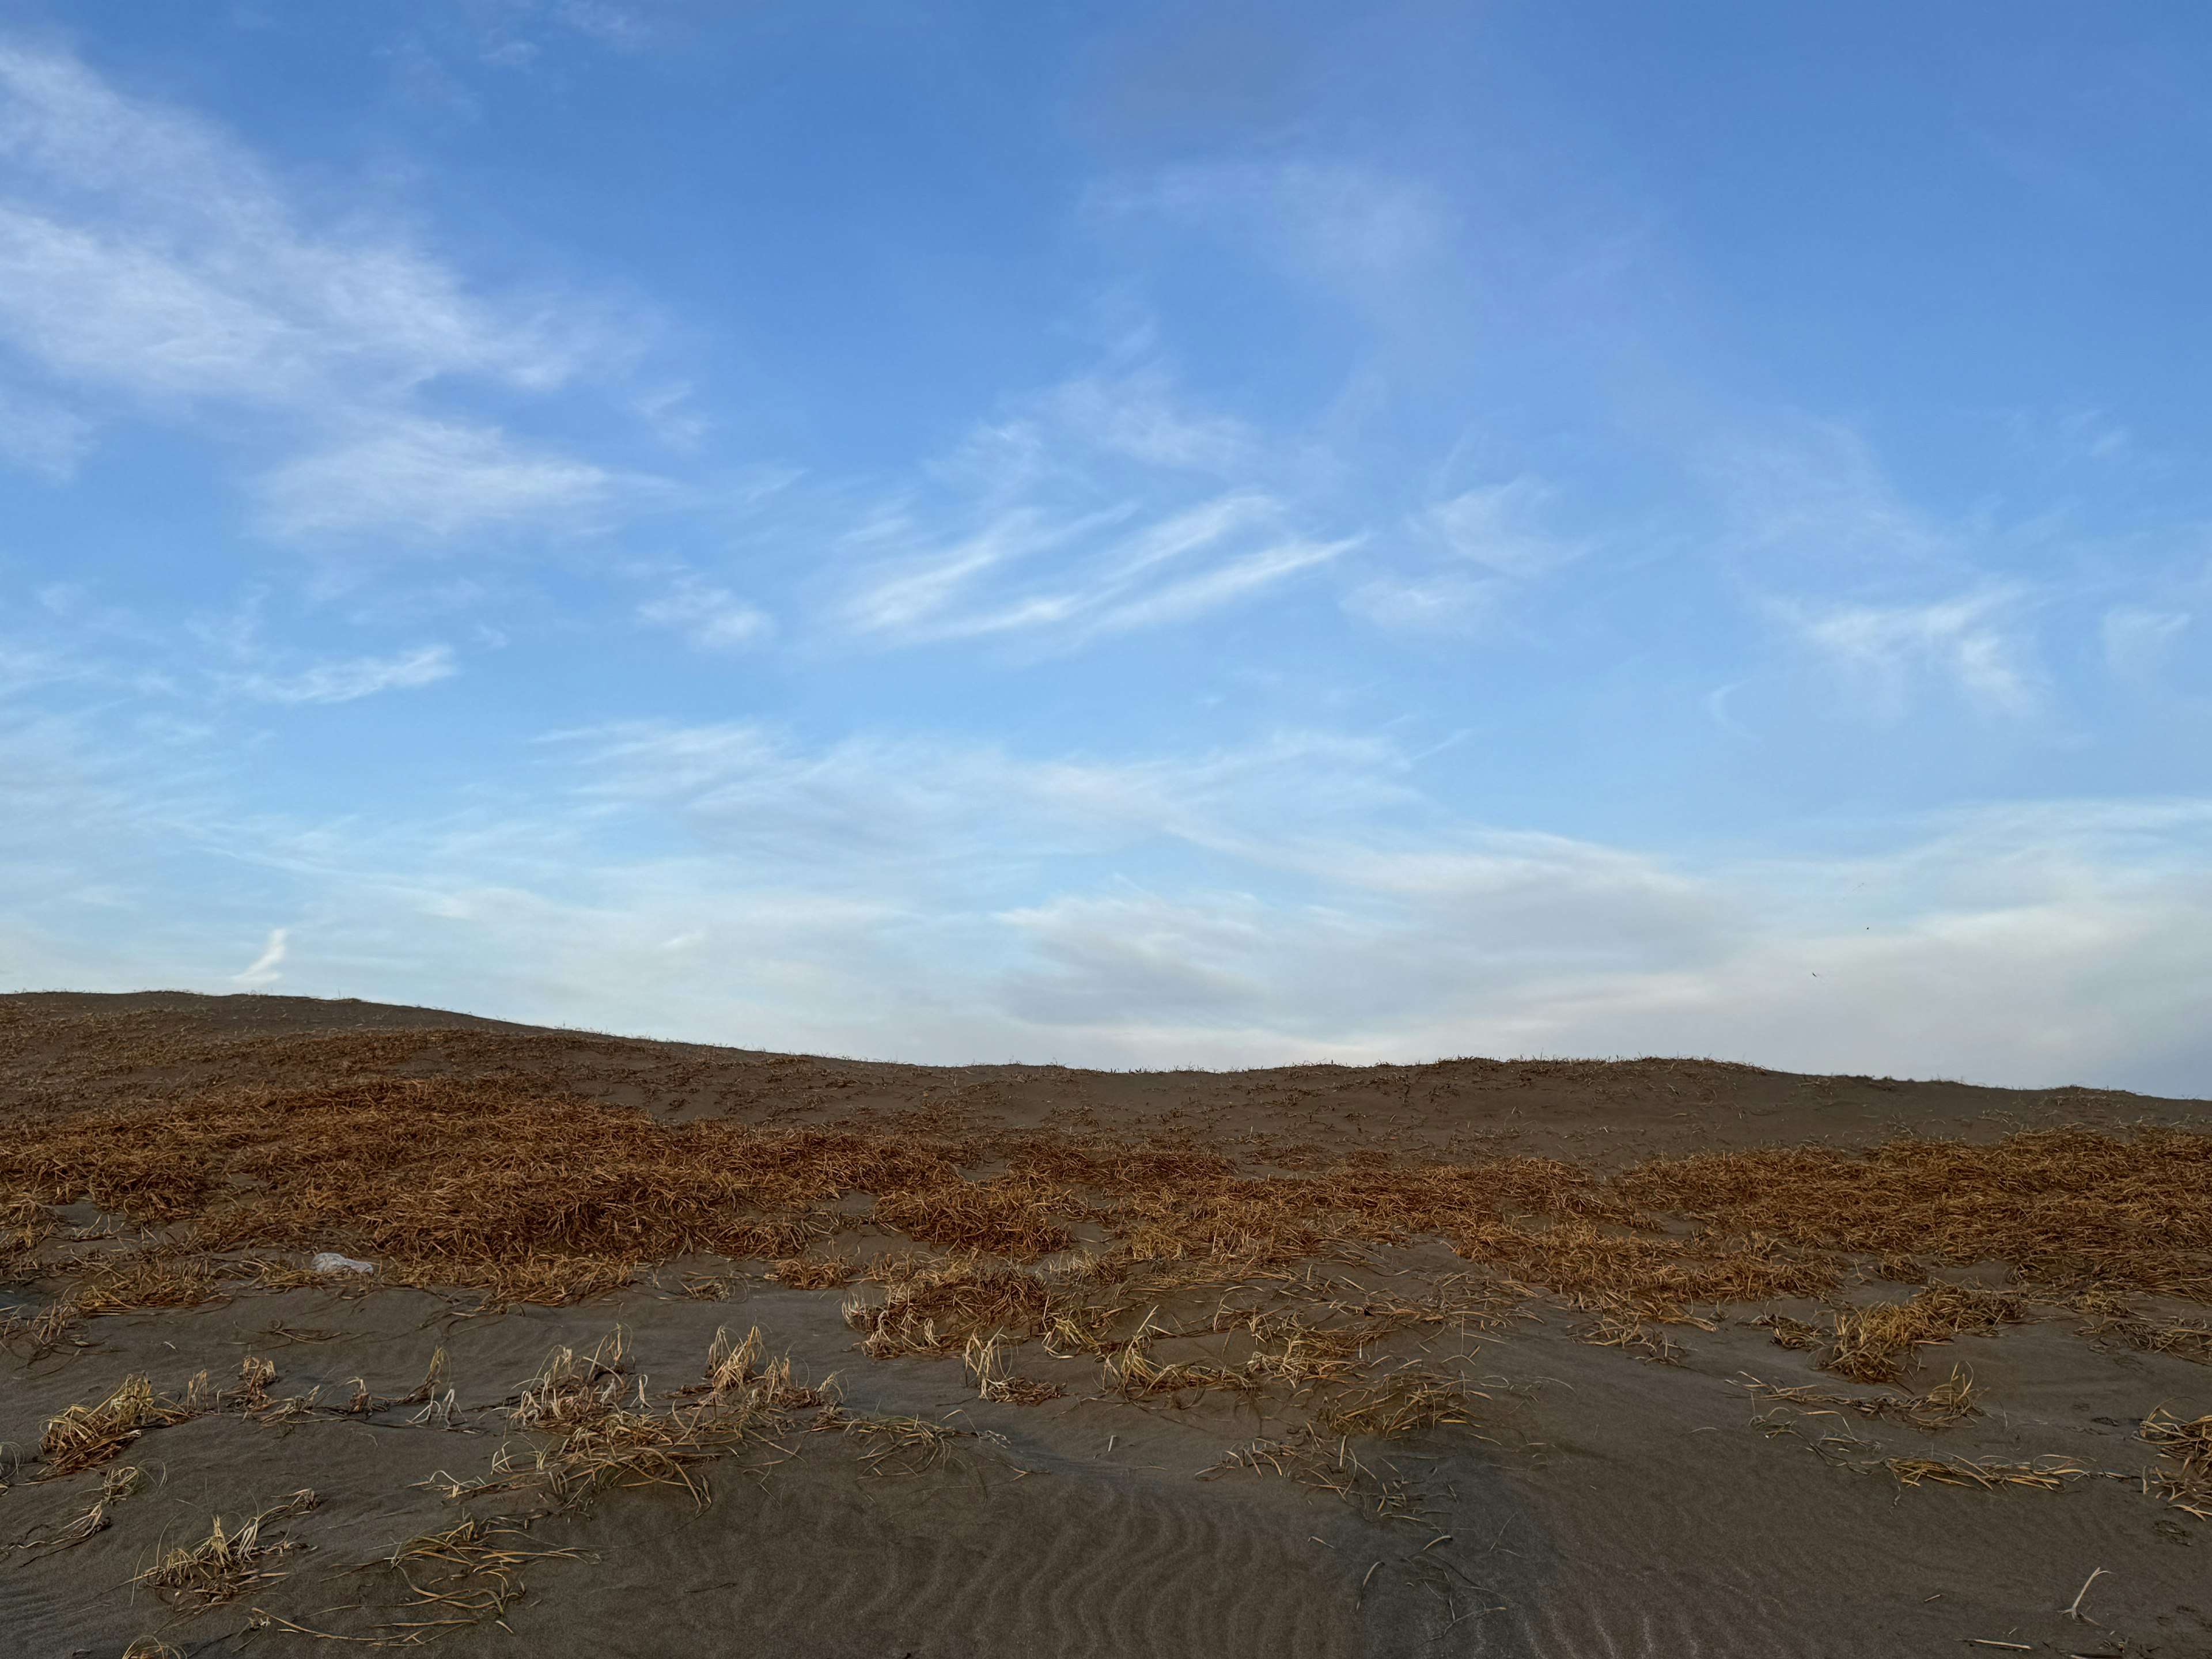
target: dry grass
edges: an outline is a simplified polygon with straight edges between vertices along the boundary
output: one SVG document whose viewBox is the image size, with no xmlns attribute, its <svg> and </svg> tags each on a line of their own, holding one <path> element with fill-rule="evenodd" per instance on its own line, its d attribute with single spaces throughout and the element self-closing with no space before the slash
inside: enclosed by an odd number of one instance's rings
<svg viewBox="0 0 2212 1659">
<path fill-rule="evenodd" d="M 1963 1459 L 1896 1458 L 1884 1460 L 1881 1466 L 1894 1476 L 1901 1487 L 1914 1487 L 1925 1484 L 1972 1487 L 1992 1492 L 2007 1487 L 2052 1491 L 2060 1490 L 2067 1481 L 2084 1478 L 2094 1473 L 2069 1457 L 2050 1456 L 2029 1464 Z"/>
<path fill-rule="evenodd" d="M 2025 1283 L 2088 1285 L 2212 1297 L 2212 1138 L 2160 1130 L 2124 1137 L 2075 1130 L 2023 1133 L 1990 1146 L 1905 1139 L 1861 1154 L 1814 1147 L 1716 1154 L 1650 1163 L 1610 1180 L 1541 1158 L 1412 1164 L 1351 1155 L 1292 1173 L 1244 1174 L 1222 1153 L 1167 1136 L 1124 1145 L 1079 1133 L 954 1139 L 927 1133 L 756 1128 L 716 1121 L 673 1126 L 515 1078 L 377 1077 L 291 1091 L 216 1088 L 175 1109 L 66 1114 L 22 1127 L 0 1152 L 0 1188 L 14 1195 L 0 1218 L 35 1231 L 45 1205 L 86 1198 L 173 1238 L 134 1261 L 81 1267 L 83 1310 L 170 1304 L 222 1293 L 191 1261 L 213 1250 L 340 1249 L 373 1260 L 392 1282 L 476 1286 L 504 1301 L 567 1301 L 630 1281 L 645 1264 L 695 1252 L 775 1261 L 785 1282 L 830 1283 L 803 1249 L 852 1223 L 823 1206 L 857 1194 L 874 1198 L 873 1220 L 933 1249 L 1026 1264 L 1070 1248 L 1077 1220 L 1104 1227 L 1123 1269 L 1184 1264 L 1223 1280 L 1234 1263 L 1269 1270 L 1347 1246 L 1445 1237 L 1472 1263 L 1624 1321 L 1669 1322 L 1694 1309 L 1793 1296 L 1826 1297 L 1867 1258 L 1910 1283 L 1929 1262 L 2007 1261 Z M 1660 1212 L 1692 1218 L 1689 1237 L 1655 1227 Z M 979 1182 L 961 1170 L 992 1156 L 1006 1172 Z M 969 1334 L 939 1323 L 939 1351 Z"/>
<path fill-rule="evenodd" d="M 863 1443 L 862 1462 L 872 1474 L 918 1475 L 944 1465 L 950 1458 L 952 1443 L 966 1432 L 945 1424 L 915 1417 L 848 1413 L 835 1409 L 821 1413 L 814 1427 L 856 1437 Z"/>
<path fill-rule="evenodd" d="M 991 1355 L 976 1387 L 1023 1395 L 1011 1357 L 1024 1343 L 1101 1360 L 1109 1389 L 1148 1398 L 1285 1390 L 1304 1404 L 1372 1383 L 1374 1341 L 1415 1324 L 1493 1322 L 1515 1301 L 1560 1301 L 1595 1318 L 1589 1339 L 1656 1361 L 1678 1359 L 1677 1327 L 1709 1328 L 1723 1309 L 1796 1297 L 1831 1304 L 1827 1328 L 1771 1314 L 1777 1340 L 1825 1348 L 1824 1364 L 1859 1382 L 1896 1382 L 1923 1346 L 2019 1320 L 2027 1295 L 2106 1310 L 2103 1330 L 2140 1346 L 2203 1357 L 2212 1342 L 2203 1322 L 2112 1313 L 2131 1294 L 2212 1299 L 2212 1136 L 2040 1130 L 1982 1146 L 1905 1138 L 1862 1153 L 1801 1146 L 1654 1161 L 1607 1180 L 1554 1158 L 1395 1159 L 1384 1152 L 1272 1150 L 1264 1166 L 1173 1132 L 1116 1140 L 1089 1131 L 957 1133 L 956 1111 L 851 1128 L 763 1128 L 710 1119 L 676 1125 L 565 1092 L 550 1070 L 461 1078 L 362 1074 L 418 1051 L 425 1038 L 410 1033 L 285 1049 L 327 1059 L 329 1080 L 297 1088 L 247 1088 L 218 1076 L 173 1104 L 53 1113 L 0 1144 L 0 1241 L 69 1282 L 67 1310 L 16 1334 L 51 1346 L 70 1319 L 132 1307 L 182 1306 L 298 1278 L 296 1265 L 238 1262 L 238 1252 L 337 1249 L 378 1262 L 380 1283 L 476 1288 L 495 1303 L 573 1301 L 632 1283 L 653 1264 L 694 1254 L 771 1261 L 778 1282 L 820 1290 L 861 1281 L 844 1309 L 870 1357 Z M 1283 1286 L 1316 1260 L 1441 1238 L 1479 1276 L 1424 1304 L 1356 1287 L 1334 1294 L 1339 1321 L 1290 1330 L 1212 1328 L 1252 1346 L 1190 1357 L 1150 1315 L 1211 1288 Z M 48 1206 L 87 1200 L 158 1233 L 136 1247 L 59 1260 Z M 641 1468 L 665 1416 L 605 1395 L 606 1377 L 545 1383 L 610 1435 L 632 1434 Z M 854 1196 L 872 1199 L 872 1220 L 924 1248 L 863 1266 L 822 1248 L 854 1221 Z M 1869 1266 L 1884 1279 L 1924 1286 L 1908 1300 L 1852 1308 L 1838 1298 Z M 2005 1263 L 2016 1291 L 1928 1283 L 1931 1267 Z M 1109 1242 L 1067 1260 L 1080 1224 Z M 1389 1424 L 1394 1416 L 1342 1407 L 1341 1420 Z M 723 1280 L 691 1278 L 687 1294 L 721 1295 Z M 451 1033 L 437 1041 L 450 1054 L 477 1040 Z M 299 1415 L 313 1401 L 250 1407 Z"/>
<path fill-rule="evenodd" d="M 319 1501 L 313 1491 L 303 1489 L 248 1518 L 234 1531 L 227 1530 L 222 1516 L 215 1517 L 209 1535 L 196 1546 L 171 1547 L 133 1579 L 168 1600 L 204 1606 L 230 1601 L 260 1583 L 283 1575 L 268 1565 L 276 1558 L 299 1546 L 287 1538 L 264 1539 L 264 1529 L 316 1509 Z"/>
<path fill-rule="evenodd" d="M 1453 1377 L 1425 1367 L 1410 1365 L 1382 1380 L 1343 1389 L 1323 1401 L 1313 1414 L 1316 1425 L 1325 1433 L 1342 1438 L 1353 1437 L 1395 1437 L 1439 1425 L 1469 1425 L 1473 1402 L 1485 1397 Z"/>
<path fill-rule="evenodd" d="M 976 1386 L 980 1398 L 999 1403 L 1028 1407 L 1041 1405 L 1065 1396 L 1066 1390 L 1059 1385 L 1009 1373 L 1003 1338 L 971 1336 L 963 1354 L 963 1370 Z"/>
<path fill-rule="evenodd" d="M 1918 1346 L 1950 1340 L 1963 1332 L 1988 1332 L 2026 1318 L 2024 1304 L 2018 1296 L 1966 1286 L 1939 1283 L 1924 1289 L 1906 1304 L 1883 1304 L 1837 1309 L 1833 1314 L 1833 1342 L 1822 1366 L 1859 1382 L 1876 1383 L 1895 1382 L 1914 1359 Z"/>
<path fill-rule="evenodd" d="M 856 1271 L 855 1263 L 842 1258 L 794 1258 L 775 1261 L 768 1277 L 793 1288 L 815 1290 L 842 1288 L 850 1283 Z"/>
<path fill-rule="evenodd" d="M 1741 1379 L 1763 1398 L 1802 1407 L 1847 1410 L 1866 1417 L 1904 1422 L 1925 1431 L 1942 1430 L 1982 1414 L 1978 1401 L 1984 1392 L 1966 1366 L 1955 1364 L 1948 1378 L 1919 1395 L 1845 1395 L 1800 1388 L 1774 1386 L 1749 1378 Z"/>
<path fill-rule="evenodd" d="M 782 1429 L 789 1413 L 825 1405 L 829 1384 L 812 1388 L 795 1382 L 789 1356 L 768 1359 L 757 1327 L 737 1342 L 720 1330 L 708 1351 L 707 1379 L 666 1396 L 685 1403 L 659 1410 L 648 1401 L 646 1379 L 632 1371 L 625 1334 L 618 1327 L 589 1352 L 558 1347 L 508 1402 L 508 1425 L 543 1442 L 526 1462 L 503 1448 L 487 1474 L 463 1480 L 442 1474 L 428 1483 L 455 1500 L 518 1489 L 535 1489 L 558 1508 L 581 1508 L 600 1492 L 612 1487 L 680 1486 L 702 1508 L 710 1495 L 701 1469 L 751 1441 L 767 1439 Z M 439 1377 L 435 1364 L 422 1390 L 427 1413 L 437 1410 Z"/>
<path fill-rule="evenodd" d="M 516 1540 L 527 1539 L 526 1530 L 505 1521 L 472 1518 L 442 1531 L 417 1535 L 398 1547 L 387 1563 L 407 1583 L 417 1607 L 438 1617 L 387 1622 L 379 1628 L 403 1632 L 422 1632 L 495 1620 L 526 1592 L 522 1575 L 530 1565 L 549 1559 L 578 1559 L 578 1552 L 566 1548 L 522 1548 Z"/>
<path fill-rule="evenodd" d="M 2172 1471 L 2160 1471 L 2148 1477 L 2146 1483 L 2177 1507 L 2201 1519 L 2212 1520 L 2212 1413 L 2185 1420 L 2174 1417 L 2161 1407 L 2154 1410 L 2139 1429 L 2140 1438 L 2158 1449 L 2163 1457 L 2177 1466 Z"/>
<path fill-rule="evenodd" d="M 1107 1385 L 1127 1397 L 1178 1396 L 1195 1391 L 1224 1390 L 1245 1395 L 1255 1392 L 1260 1383 L 1249 1371 L 1201 1361 L 1163 1361 L 1154 1356 L 1154 1347 L 1160 1340 L 1171 1334 L 1156 1325 L 1157 1312 L 1151 1312 L 1140 1322 L 1135 1332 L 1104 1360 L 1103 1371 Z"/>
<path fill-rule="evenodd" d="M 107 1463 L 137 1440 L 145 1428 L 174 1424 L 197 1413 L 189 1405 L 157 1397 L 148 1377 L 135 1375 L 125 1378 L 107 1397 L 93 1406 L 72 1405 L 46 1422 L 39 1447 L 44 1465 L 42 1478 L 58 1478 Z"/>
<path fill-rule="evenodd" d="M 86 1512 L 47 1539 L 27 1544 L 22 1547 L 61 1550 L 87 1540 L 112 1524 L 108 1513 L 116 1504 L 134 1495 L 144 1486 L 143 1472 L 136 1466 L 126 1465 L 110 1468 L 103 1476 L 99 1494 Z"/>
<path fill-rule="evenodd" d="M 1389 1464 L 1378 1468 L 1364 1462 L 1344 1437 L 1325 1441 L 1308 1427 L 1283 1437 L 1261 1437 L 1227 1450 L 1215 1464 L 1197 1473 L 1200 1480 L 1214 1480 L 1235 1469 L 1275 1477 L 1330 1494 L 1354 1505 L 1378 1522 L 1425 1519 L 1427 1506 L 1410 1483 Z"/>
</svg>

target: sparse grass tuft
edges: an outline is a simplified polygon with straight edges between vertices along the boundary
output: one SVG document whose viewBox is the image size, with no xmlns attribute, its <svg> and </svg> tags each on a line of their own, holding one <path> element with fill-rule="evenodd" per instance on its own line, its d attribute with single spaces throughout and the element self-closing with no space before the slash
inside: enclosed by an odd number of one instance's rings
<svg viewBox="0 0 2212 1659">
<path fill-rule="evenodd" d="M 314 1510 L 320 1501 L 312 1490 L 302 1489 L 247 1519 L 234 1532 L 227 1530 L 222 1516 L 215 1517 L 209 1535 L 195 1547 L 169 1548 L 131 1582 L 145 1585 L 167 1599 L 206 1606 L 232 1600 L 262 1582 L 283 1576 L 267 1565 L 274 1558 L 298 1546 L 288 1539 L 264 1540 L 264 1528 Z"/>
<path fill-rule="evenodd" d="M 446 1530 L 417 1535 L 401 1544 L 389 1559 L 389 1565 L 407 1583 L 418 1607 L 446 1615 L 441 1619 L 390 1624 L 386 1628 L 411 1631 L 473 1624 L 496 1619 L 525 1594 L 521 1574 L 532 1562 L 554 1559 L 579 1559 L 579 1552 L 567 1548 L 525 1549 L 510 1541 L 527 1538 L 526 1529 L 501 1520 L 471 1518 Z"/>
<path fill-rule="evenodd" d="M 963 1370 L 977 1387 L 980 1398 L 996 1402 L 1020 1406 L 1037 1406 L 1065 1396 L 1066 1389 L 1058 1385 L 1008 1373 L 1002 1338 L 994 1335 L 988 1340 L 971 1334 L 963 1357 Z"/>
<path fill-rule="evenodd" d="M 2172 1416 L 2163 1407 L 2154 1409 L 2138 1431 L 2141 1438 L 2159 1449 L 2162 1456 L 2177 1466 L 2173 1470 L 2159 1472 L 2147 1478 L 2147 1483 L 2177 1507 L 2201 1519 L 2212 1520 L 2212 1413 L 2185 1420 Z"/>
<path fill-rule="evenodd" d="M 125 1378 L 106 1398 L 92 1406 L 72 1405 L 46 1422 L 40 1442 L 40 1455 L 45 1465 L 42 1479 L 58 1478 L 107 1463 L 136 1441 L 146 1427 L 169 1425 L 197 1413 L 185 1405 L 157 1398 L 148 1377 L 135 1375 Z"/>
</svg>

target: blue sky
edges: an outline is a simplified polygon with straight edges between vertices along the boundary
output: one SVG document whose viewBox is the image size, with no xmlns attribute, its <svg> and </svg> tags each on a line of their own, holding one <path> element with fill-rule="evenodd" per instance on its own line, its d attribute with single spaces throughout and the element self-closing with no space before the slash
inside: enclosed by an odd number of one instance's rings
<svg viewBox="0 0 2212 1659">
<path fill-rule="evenodd" d="M 509 0 L 176 6 L 0 4 L 0 985 L 352 994 L 629 1031 L 882 1057 L 1155 1066 L 1509 1054 L 1703 1053 L 1795 1068 L 2212 1091 L 2212 402 L 2204 398 L 2212 25 L 2197 7 L 2005 3 L 733 5 Z"/>
</svg>

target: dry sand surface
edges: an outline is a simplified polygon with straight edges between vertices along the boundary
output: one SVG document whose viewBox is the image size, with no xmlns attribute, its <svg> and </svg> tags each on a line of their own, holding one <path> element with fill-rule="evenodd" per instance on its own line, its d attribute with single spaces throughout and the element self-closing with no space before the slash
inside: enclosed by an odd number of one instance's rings
<svg viewBox="0 0 2212 1659">
<path fill-rule="evenodd" d="M 1122 1075 L 1041 1066 L 918 1067 L 632 1041 L 353 1002 L 155 994 L 0 998 L 1 1650 L 9 1656 L 293 1655 L 414 1645 L 480 1655 L 777 1655 L 791 1659 L 1413 1656 L 2212 1656 L 2212 1105 L 2070 1087 L 2036 1091 L 1773 1073 L 1706 1061 L 1500 1062 Z M 362 1258 L 374 1272 L 315 1271 L 319 1252 Z"/>
</svg>

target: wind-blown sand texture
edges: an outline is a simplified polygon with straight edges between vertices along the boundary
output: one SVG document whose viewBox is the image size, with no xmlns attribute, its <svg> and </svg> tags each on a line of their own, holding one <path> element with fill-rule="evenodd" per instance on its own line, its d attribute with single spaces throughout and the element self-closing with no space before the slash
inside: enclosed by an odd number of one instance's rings
<svg viewBox="0 0 2212 1659">
<path fill-rule="evenodd" d="M 1808 1656 L 1948 1651 L 2212 1655 L 2212 1105 L 2071 1088 L 2038 1092 L 1778 1073 L 1705 1061 L 1492 1062 L 1174 1074 L 880 1065 L 620 1039 L 351 1002 L 150 994 L 0 998 L 0 1250 L 5 1256 L 0 1650 L 27 1655 L 301 1654 L 384 1645 L 513 1655 L 1054 1656 Z M 373 1274 L 313 1270 L 324 1251 L 371 1261 Z"/>
</svg>

